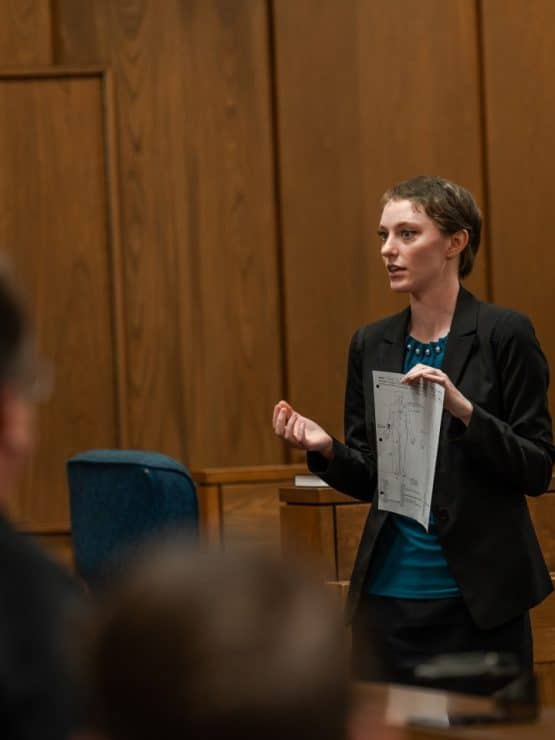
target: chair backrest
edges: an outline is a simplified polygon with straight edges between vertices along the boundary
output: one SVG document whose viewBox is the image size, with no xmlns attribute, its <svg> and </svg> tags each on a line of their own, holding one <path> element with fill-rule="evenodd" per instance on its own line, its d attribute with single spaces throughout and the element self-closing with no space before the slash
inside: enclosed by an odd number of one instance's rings
<svg viewBox="0 0 555 740">
<path fill-rule="evenodd" d="M 97 585 L 131 548 L 163 532 L 182 530 L 196 537 L 198 531 L 198 506 L 195 485 L 189 472 L 182 464 L 171 458 L 156 452 L 133 450 L 99 450 L 82 452 L 67 461 L 73 548 L 77 571 L 91 586 Z"/>
</svg>

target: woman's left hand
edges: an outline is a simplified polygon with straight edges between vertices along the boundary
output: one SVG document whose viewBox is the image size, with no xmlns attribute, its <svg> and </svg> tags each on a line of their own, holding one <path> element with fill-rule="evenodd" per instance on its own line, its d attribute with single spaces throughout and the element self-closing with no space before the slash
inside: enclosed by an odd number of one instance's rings
<svg viewBox="0 0 555 740">
<path fill-rule="evenodd" d="M 439 369 L 422 364 L 417 364 L 404 376 L 401 382 L 407 384 L 414 385 L 422 380 L 436 383 L 445 389 L 444 402 L 444 408 L 451 413 L 454 417 L 458 418 L 468 427 L 473 411 L 473 405 L 455 386 L 446 374 Z"/>
</svg>

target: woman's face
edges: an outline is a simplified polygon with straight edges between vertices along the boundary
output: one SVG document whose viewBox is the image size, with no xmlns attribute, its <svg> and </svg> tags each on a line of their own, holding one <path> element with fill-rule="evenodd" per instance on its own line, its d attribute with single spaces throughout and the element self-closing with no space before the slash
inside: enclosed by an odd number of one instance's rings
<svg viewBox="0 0 555 740">
<path fill-rule="evenodd" d="M 378 234 L 382 242 L 381 253 L 389 278 L 391 289 L 397 292 L 407 292 L 418 294 L 437 287 L 452 274 L 453 269 L 457 269 L 457 260 L 452 259 L 457 255 L 452 253 L 452 238 L 443 234 L 433 220 L 429 218 L 423 210 L 418 210 L 411 200 L 391 200 L 385 206 L 382 213 Z"/>
</svg>

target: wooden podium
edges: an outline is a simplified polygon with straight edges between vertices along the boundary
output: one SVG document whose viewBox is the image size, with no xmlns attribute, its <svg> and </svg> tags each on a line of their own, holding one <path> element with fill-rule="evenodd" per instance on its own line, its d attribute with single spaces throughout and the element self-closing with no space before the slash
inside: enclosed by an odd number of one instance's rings
<svg viewBox="0 0 555 740">
<path fill-rule="evenodd" d="M 280 488 L 280 517 L 282 550 L 285 555 L 300 558 L 309 563 L 327 581 L 341 582 L 349 579 L 363 528 L 370 506 L 328 487 L 308 487 L 288 486 Z"/>
</svg>

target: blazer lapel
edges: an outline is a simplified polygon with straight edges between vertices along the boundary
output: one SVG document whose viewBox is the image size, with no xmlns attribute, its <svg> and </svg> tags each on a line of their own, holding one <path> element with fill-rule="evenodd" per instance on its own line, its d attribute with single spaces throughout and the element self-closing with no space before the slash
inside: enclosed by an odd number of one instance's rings
<svg viewBox="0 0 555 740">
<path fill-rule="evenodd" d="M 377 362 L 373 369 L 401 373 L 403 369 L 405 346 L 405 339 L 410 316 L 410 309 L 408 306 L 406 309 L 392 317 L 384 331 L 383 338 L 378 349 Z"/>
<path fill-rule="evenodd" d="M 446 345 L 445 354 L 441 369 L 446 373 L 454 385 L 458 385 L 475 342 L 476 336 L 478 313 L 478 301 L 473 295 L 461 287 L 458 296 L 452 323 Z"/>
</svg>

